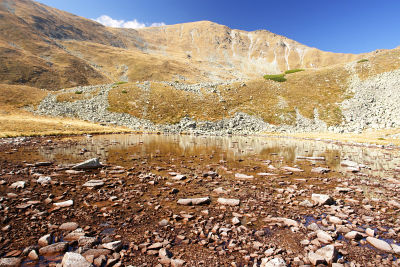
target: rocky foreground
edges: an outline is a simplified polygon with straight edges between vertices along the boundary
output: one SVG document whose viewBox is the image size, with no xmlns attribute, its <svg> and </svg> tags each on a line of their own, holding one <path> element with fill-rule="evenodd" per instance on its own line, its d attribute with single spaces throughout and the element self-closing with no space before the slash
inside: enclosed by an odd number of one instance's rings
<svg viewBox="0 0 400 267">
<path fill-rule="evenodd" d="M 189 157 L 171 152 L 167 154 L 158 153 L 142 156 L 125 152 L 118 154 L 122 166 L 102 164 L 98 159 L 90 159 L 86 162 L 68 165 L 56 160 L 47 163 L 33 153 L 41 147 L 69 147 L 71 140 L 31 138 L 17 141 L 9 140 L 0 143 L 0 266 L 17 266 L 21 265 L 52 266 L 312 266 L 319 265 L 342 266 L 398 266 L 400 253 L 399 200 L 400 181 L 395 178 L 371 177 L 364 172 L 369 167 L 346 159 L 341 162 L 343 168 L 339 171 L 332 170 L 324 157 L 299 157 L 296 165 L 272 154 L 267 158 L 248 157 L 235 160 L 223 160 L 217 153 L 201 154 Z M 392 169 L 393 177 L 397 176 L 397 169 Z M 372 196 L 367 192 L 378 192 Z"/>
</svg>

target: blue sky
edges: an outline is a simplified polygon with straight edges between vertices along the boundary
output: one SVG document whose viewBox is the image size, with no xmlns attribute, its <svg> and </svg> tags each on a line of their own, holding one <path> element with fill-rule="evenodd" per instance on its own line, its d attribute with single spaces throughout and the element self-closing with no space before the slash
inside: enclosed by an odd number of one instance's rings
<svg viewBox="0 0 400 267">
<path fill-rule="evenodd" d="M 239 1 L 227 0 L 85 0 L 39 0 L 39 2 L 88 18 L 96 19 L 104 15 L 102 22 L 131 27 L 148 26 L 154 23 L 172 24 L 204 20 L 209 20 L 232 28 L 250 31 L 260 29 L 265 29 L 295 40 L 309 46 L 315 47 L 327 51 L 349 53 L 359 53 L 368 52 L 378 49 L 389 49 L 400 46 L 400 0 L 287 0 L 283 1 L 255 0 Z M 130 21 L 131 23 L 123 24 Z"/>
</svg>

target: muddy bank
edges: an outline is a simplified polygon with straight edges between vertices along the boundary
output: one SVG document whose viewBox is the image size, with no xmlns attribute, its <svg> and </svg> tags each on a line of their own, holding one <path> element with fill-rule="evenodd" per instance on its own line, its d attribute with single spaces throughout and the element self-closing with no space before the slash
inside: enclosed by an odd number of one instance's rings
<svg viewBox="0 0 400 267">
<path fill-rule="evenodd" d="M 82 255 L 81 261 L 86 264 L 117 266 L 154 266 L 158 264 L 177 266 L 268 266 L 269 261 L 292 266 L 334 262 L 345 266 L 396 265 L 399 241 L 399 187 L 398 170 L 399 158 L 397 150 L 348 146 L 311 141 L 241 137 L 227 138 L 209 138 L 185 136 L 108 135 L 104 136 L 57 138 L 22 138 L 7 142 L 3 140 L 0 146 L 0 203 L 1 225 L 0 255 L 2 259 L 20 259 L 23 265 L 54 265 L 78 256 L 67 251 Z M 74 164 L 97 156 L 104 165 L 97 168 L 85 170 L 74 168 Z"/>
</svg>

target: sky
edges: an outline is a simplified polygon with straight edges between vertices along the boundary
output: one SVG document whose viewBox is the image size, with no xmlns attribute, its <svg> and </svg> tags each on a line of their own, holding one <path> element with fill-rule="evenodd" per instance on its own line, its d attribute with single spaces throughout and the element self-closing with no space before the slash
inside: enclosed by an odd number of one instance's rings
<svg viewBox="0 0 400 267">
<path fill-rule="evenodd" d="M 115 27 L 128 27 L 133 28 L 174 24 L 204 20 L 208 20 L 225 25 L 231 28 L 249 31 L 264 29 L 287 37 L 309 46 L 326 51 L 346 53 L 361 53 L 368 52 L 378 49 L 390 49 L 400 46 L 400 0 L 272 0 L 244 0 L 240 1 L 230 0 L 92 0 L 38 0 L 42 3 L 84 17 L 96 20 L 105 25 Z"/>
</svg>

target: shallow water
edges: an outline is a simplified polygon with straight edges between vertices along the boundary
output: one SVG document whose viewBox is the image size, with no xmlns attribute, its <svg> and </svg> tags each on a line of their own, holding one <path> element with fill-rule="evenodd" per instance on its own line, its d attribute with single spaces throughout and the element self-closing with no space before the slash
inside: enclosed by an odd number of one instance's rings
<svg viewBox="0 0 400 267">
<path fill-rule="evenodd" d="M 400 154 L 398 150 L 389 150 L 373 147 L 365 147 L 344 145 L 333 142 L 316 141 L 287 138 L 259 137 L 245 137 L 241 136 L 229 137 L 202 137 L 179 135 L 150 135 L 120 134 L 118 135 L 101 135 L 90 137 L 73 137 L 63 138 L 77 141 L 73 145 L 66 147 L 42 147 L 36 153 L 45 160 L 65 163 L 73 163 L 90 158 L 99 157 L 104 163 L 129 167 L 129 162 L 127 158 L 120 155 L 128 155 L 130 159 L 146 157 L 148 161 L 157 155 L 199 156 L 212 155 L 220 160 L 235 160 L 250 158 L 261 160 L 281 159 L 285 162 L 295 164 L 304 160 L 295 158 L 300 156 L 315 157 L 325 157 L 325 162 L 315 161 L 316 165 L 325 165 L 334 170 L 345 170 L 340 165 L 341 160 L 348 159 L 368 167 L 361 172 L 375 176 L 396 175 L 393 171 L 395 167 L 400 165 Z M 87 149 L 86 153 L 80 154 L 82 149 Z"/>
</svg>

